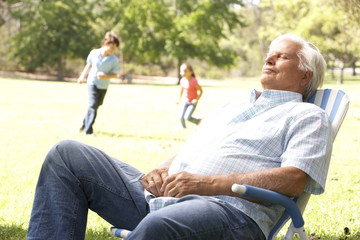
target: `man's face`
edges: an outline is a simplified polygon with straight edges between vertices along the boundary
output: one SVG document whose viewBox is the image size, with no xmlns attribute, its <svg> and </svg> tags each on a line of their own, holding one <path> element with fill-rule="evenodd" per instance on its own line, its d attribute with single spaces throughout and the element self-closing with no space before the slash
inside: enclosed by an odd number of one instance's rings
<svg viewBox="0 0 360 240">
<path fill-rule="evenodd" d="M 299 70 L 299 59 L 296 53 L 300 50 L 301 46 L 289 40 L 282 40 L 273 46 L 265 60 L 265 63 L 262 70 L 261 83 L 264 89 L 268 89 L 290 91 L 296 92 L 303 93 L 307 84 L 311 77 L 309 78 L 310 73 Z"/>
</svg>

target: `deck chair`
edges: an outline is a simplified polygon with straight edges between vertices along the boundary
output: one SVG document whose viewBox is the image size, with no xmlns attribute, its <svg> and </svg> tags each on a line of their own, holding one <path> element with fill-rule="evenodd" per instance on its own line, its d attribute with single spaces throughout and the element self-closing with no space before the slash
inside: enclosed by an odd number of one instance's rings
<svg viewBox="0 0 360 240">
<path fill-rule="evenodd" d="M 297 198 L 291 199 L 288 197 L 278 193 L 263 189 L 251 186 L 234 184 L 232 187 L 232 191 L 243 196 L 267 202 L 282 205 L 285 209 L 284 213 L 274 224 L 272 230 L 267 238 L 270 240 L 274 240 L 278 233 L 291 217 L 292 221 L 283 240 L 291 240 L 296 232 L 302 240 L 307 240 L 308 238 L 304 229 L 304 221 L 302 215 L 310 197 L 310 193 L 304 193 Z M 323 89 L 321 90 L 317 90 L 308 102 L 313 103 L 325 110 L 329 117 L 334 134 L 334 141 L 349 107 L 349 98 L 342 90 Z"/>
<path fill-rule="evenodd" d="M 300 197 L 293 199 L 275 192 L 251 186 L 234 184 L 232 187 L 232 191 L 246 197 L 248 197 L 271 203 L 280 204 L 285 208 L 285 212 L 275 223 L 267 239 L 273 240 L 281 229 L 291 217 L 292 218 L 292 222 L 284 239 L 282 240 L 290 240 L 296 232 L 299 234 L 301 240 L 308 240 L 304 230 L 304 221 L 302 217 L 302 214 L 310 197 L 309 193 L 303 193 Z M 341 90 L 324 89 L 322 90 L 317 90 L 308 102 L 313 103 L 325 110 L 329 117 L 334 133 L 334 139 L 341 125 L 349 107 L 349 97 Z M 132 232 L 127 230 L 111 227 L 111 231 L 114 236 L 126 239 L 125 238 Z"/>
</svg>

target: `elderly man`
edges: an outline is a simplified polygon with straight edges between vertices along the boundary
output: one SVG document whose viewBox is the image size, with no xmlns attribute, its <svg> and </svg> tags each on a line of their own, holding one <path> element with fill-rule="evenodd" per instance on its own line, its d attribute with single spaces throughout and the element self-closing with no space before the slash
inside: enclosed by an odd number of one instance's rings
<svg viewBox="0 0 360 240">
<path fill-rule="evenodd" d="M 284 211 L 279 205 L 263 204 L 242 198 L 231 191 L 232 183 L 247 184 L 272 190 L 290 196 L 298 196 L 305 191 L 315 194 L 323 193 L 332 147 L 333 134 L 326 114 L 317 106 L 303 102 L 321 85 L 324 77 L 325 63 L 323 58 L 316 47 L 296 35 L 283 35 L 272 41 L 261 75 L 262 92 L 252 90 L 249 103 L 232 103 L 224 106 L 205 119 L 189 139 L 180 153 L 146 174 L 91 147 L 74 141 L 64 141 L 57 144 L 49 153 L 44 162 L 37 185 L 28 234 L 28 239 L 84 239 L 88 209 L 93 210 L 110 223 L 117 227 L 133 230 L 128 239 L 265 239 L 273 222 Z"/>
</svg>

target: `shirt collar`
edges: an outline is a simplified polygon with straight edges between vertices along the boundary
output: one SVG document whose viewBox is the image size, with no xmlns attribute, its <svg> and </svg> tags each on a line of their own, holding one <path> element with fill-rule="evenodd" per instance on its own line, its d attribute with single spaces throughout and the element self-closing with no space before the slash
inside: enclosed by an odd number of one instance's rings
<svg viewBox="0 0 360 240">
<path fill-rule="evenodd" d="M 251 92 L 250 101 L 250 103 L 254 103 L 257 101 L 266 101 L 270 103 L 268 104 L 274 105 L 278 105 L 287 102 L 303 102 L 303 98 L 302 94 L 295 92 L 288 91 L 274 90 L 265 90 L 262 92 L 255 89 Z"/>
</svg>

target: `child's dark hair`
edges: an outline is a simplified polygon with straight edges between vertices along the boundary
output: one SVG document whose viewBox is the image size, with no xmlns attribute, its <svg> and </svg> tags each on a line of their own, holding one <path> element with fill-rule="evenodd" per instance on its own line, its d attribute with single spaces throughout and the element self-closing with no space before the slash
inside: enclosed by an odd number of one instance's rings
<svg viewBox="0 0 360 240">
<path fill-rule="evenodd" d="M 192 72 L 192 76 L 196 78 L 193 68 L 190 64 L 186 63 L 181 64 L 184 65 L 185 65 L 187 69 L 188 69 Z"/>
<path fill-rule="evenodd" d="M 120 44 L 120 42 L 118 36 L 112 31 L 108 32 L 107 32 L 104 37 L 102 41 L 102 45 L 106 44 L 105 43 L 109 44 L 112 43 L 116 45 L 118 48 Z"/>
</svg>

